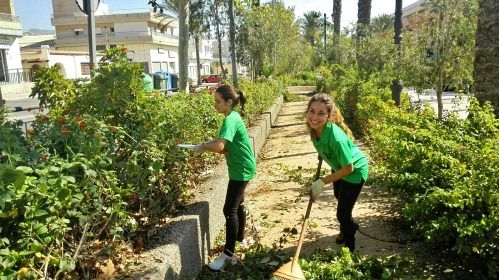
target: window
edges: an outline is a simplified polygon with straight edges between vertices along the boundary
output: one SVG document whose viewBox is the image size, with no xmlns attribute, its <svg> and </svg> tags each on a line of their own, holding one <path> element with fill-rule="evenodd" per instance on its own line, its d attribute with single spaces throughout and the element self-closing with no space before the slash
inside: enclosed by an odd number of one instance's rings
<svg viewBox="0 0 499 280">
<path fill-rule="evenodd" d="M 79 28 L 75 29 L 74 30 L 74 35 L 76 36 L 80 36 L 84 35 L 83 29 Z"/>
<path fill-rule="evenodd" d="M 90 75 L 90 63 L 86 62 L 82 62 L 81 65 L 81 74 L 84 75 Z"/>
<path fill-rule="evenodd" d="M 116 32 L 115 31 L 114 27 L 110 27 L 110 32 L 112 33 Z"/>
<path fill-rule="evenodd" d="M 169 62 L 169 67 L 168 71 L 171 73 L 176 73 L 175 66 L 175 62 Z"/>
<path fill-rule="evenodd" d="M 159 62 L 153 62 L 151 63 L 152 67 L 152 71 L 153 73 L 157 72 L 161 70 L 161 63 Z"/>
</svg>

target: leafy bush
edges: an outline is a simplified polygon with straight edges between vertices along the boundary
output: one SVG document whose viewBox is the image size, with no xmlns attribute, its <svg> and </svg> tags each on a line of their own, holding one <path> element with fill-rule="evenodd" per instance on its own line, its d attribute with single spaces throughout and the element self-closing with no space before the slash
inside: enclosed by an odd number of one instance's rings
<svg viewBox="0 0 499 280">
<path fill-rule="evenodd" d="M 141 68 L 129 62 L 123 49 L 109 49 L 93 80 L 87 83 L 72 83 L 63 79 L 54 69 L 42 69 L 35 84 L 46 105 L 51 105 L 49 115 L 37 115 L 32 127 L 24 138 L 17 125 L 9 122 L 1 114 L 0 131 L 0 278 L 4 279 L 39 277 L 68 278 L 78 274 L 96 278 L 97 256 L 112 257 L 120 241 L 141 234 L 156 225 L 162 217 L 173 212 L 189 199 L 199 179 L 196 174 L 216 159 L 213 155 L 196 156 L 175 146 L 179 143 L 198 143 L 215 137 L 222 118 L 213 108 L 213 95 L 209 92 L 192 95 L 180 94 L 167 98 L 158 92 L 144 92 Z M 285 89 L 280 83 L 270 81 L 260 85 L 243 83 L 243 91 L 248 94 L 247 123 L 254 122 L 260 113 L 268 108 Z M 71 94 L 65 95 L 65 90 L 71 89 Z"/>
<path fill-rule="evenodd" d="M 460 255 L 480 259 L 488 265 L 490 276 L 497 275 L 499 259 L 498 238 L 499 225 L 497 214 L 499 210 L 498 182 L 499 174 L 499 157 L 495 149 L 499 144 L 498 131 L 499 123 L 493 114 L 490 105 L 480 109 L 476 100 L 472 100 L 469 110 L 470 114 L 469 119 L 461 120 L 452 115 L 441 120 L 435 119 L 433 110 L 424 107 L 422 111 L 404 112 L 389 106 L 373 106 L 375 98 L 370 98 L 369 107 L 377 117 L 370 120 L 369 131 L 372 154 L 377 161 L 378 171 L 383 178 L 380 183 L 400 191 L 406 198 L 408 202 L 403 212 L 406 218 L 413 223 L 415 229 L 428 240 L 444 246 L 451 246 Z"/>
<path fill-rule="evenodd" d="M 407 257 L 391 257 L 385 258 L 369 257 L 365 257 L 350 253 L 347 249 L 337 252 L 331 249 L 318 250 L 308 257 L 302 257 L 298 260 L 307 280 L 308 279 L 397 279 L 407 276 L 407 272 L 411 267 L 411 260 Z M 201 272 L 198 279 L 202 280 L 221 279 L 247 279 L 264 280 L 268 279 L 277 280 L 272 274 L 276 270 L 290 260 L 289 255 L 277 250 L 265 247 L 257 246 L 245 252 L 244 257 L 244 265 L 241 263 L 227 266 L 223 272 L 212 273 L 207 269 Z"/>
</svg>

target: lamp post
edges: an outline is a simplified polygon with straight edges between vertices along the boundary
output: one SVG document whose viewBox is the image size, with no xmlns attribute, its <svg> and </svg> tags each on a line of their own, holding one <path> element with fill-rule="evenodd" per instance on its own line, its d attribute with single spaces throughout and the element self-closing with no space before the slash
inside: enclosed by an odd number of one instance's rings
<svg viewBox="0 0 499 280">
<path fill-rule="evenodd" d="M 400 98 L 402 87 L 402 83 L 399 78 L 398 79 L 400 70 L 399 68 L 400 64 L 401 51 L 402 35 L 401 36 L 402 28 L 402 0 L 396 0 L 395 10 L 394 33 L 394 43 L 397 49 L 397 57 L 396 68 L 398 68 L 396 71 L 396 78 L 392 82 L 391 89 L 392 93 L 392 97 L 397 107 L 400 107 Z"/>
<path fill-rule="evenodd" d="M 88 40 L 89 45 L 90 75 L 92 79 L 92 77 L 96 62 L 96 47 L 95 24 L 95 12 L 98 6 L 99 6 L 100 0 L 76 0 L 75 2 L 83 13 L 87 14 Z"/>
</svg>

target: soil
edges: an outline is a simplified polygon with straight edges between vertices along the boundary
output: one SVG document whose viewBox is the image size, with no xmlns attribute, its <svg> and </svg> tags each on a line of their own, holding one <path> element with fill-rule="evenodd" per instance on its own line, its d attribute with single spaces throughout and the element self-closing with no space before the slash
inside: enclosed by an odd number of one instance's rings
<svg viewBox="0 0 499 280">
<path fill-rule="evenodd" d="M 308 202 L 308 196 L 304 194 L 302 184 L 293 179 L 305 178 L 310 180 L 315 173 L 318 163 L 317 154 L 311 142 L 305 126 L 303 115 L 313 87 L 290 87 L 289 92 L 300 97 L 301 101 L 289 102 L 284 104 L 257 161 L 257 175 L 250 183 L 246 193 L 245 204 L 250 214 L 248 218 L 248 227 L 257 231 L 252 237 L 259 239 L 262 244 L 270 246 L 275 245 L 294 253 Z M 435 279 L 473 279 L 473 271 L 464 271 L 459 265 L 459 261 L 450 254 L 431 248 L 421 240 L 414 240 L 409 228 L 401 222 L 400 212 L 404 203 L 385 189 L 372 185 L 367 181 L 353 210 L 353 216 L 360 228 L 356 235 L 356 253 L 367 256 L 386 256 L 408 254 L 415 260 L 415 270 L 424 278 L 431 277 Z M 332 248 L 338 251 L 342 246 L 335 243 L 335 238 L 339 231 L 339 224 L 336 219 L 336 201 L 331 188 L 323 192 L 313 205 L 311 214 L 302 249 L 302 255 L 308 255 L 316 249 Z M 331 171 L 325 162 L 321 168 L 324 173 Z M 368 151 L 360 142 L 356 143 L 364 152 Z"/>
</svg>

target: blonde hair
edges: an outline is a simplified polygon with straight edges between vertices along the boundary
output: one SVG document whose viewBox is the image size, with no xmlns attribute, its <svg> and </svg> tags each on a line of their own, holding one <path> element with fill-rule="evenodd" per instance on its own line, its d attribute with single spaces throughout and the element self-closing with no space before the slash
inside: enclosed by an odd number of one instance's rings
<svg viewBox="0 0 499 280">
<path fill-rule="evenodd" d="M 331 96 L 325 93 L 316 93 L 310 100 L 307 107 L 307 113 L 310 108 L 311 104 L 315 102 L 320 102 L 326 105 L 328 112 L 328 120 L 336 124 L 348 135 L 351 140 L 354 140 L 354 137 L 351 131 L 344 121 L 344 119 L 339 108 L 338 108 L 336 104 Z M 308 127 L 308 121 L 307 124 Z"/>
</svg>

